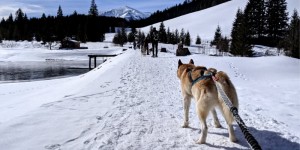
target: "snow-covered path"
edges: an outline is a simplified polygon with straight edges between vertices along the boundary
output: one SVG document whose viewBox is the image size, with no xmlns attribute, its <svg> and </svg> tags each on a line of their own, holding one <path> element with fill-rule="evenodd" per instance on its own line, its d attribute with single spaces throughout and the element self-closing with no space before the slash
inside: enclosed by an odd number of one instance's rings
<svg viewBox="0 0 300 150">
<path fill-rule="evenodd" d="M 244 86 L 253 83 L 249 72 L 237 68 L 239 61 L 227 61 L 233 58 L 217 58 L 199 55 L 194 55 L 186 57 L 177 57 L 169 53 L 159 53 L 158 59 L 147 56 L 142 56 L 139 51 L 129 50 L 127 52 L 106 62 L 90 72 L 86 74 L 68 79 L 62 79 L 62 82 L 53 81 L 52 88 L 57 90 L 44 95 L 45 99 L 54 98 L 47 101 L 42 105 L 28 112 L 0 124 L 0 148 L 11 150 L 26 149 L 34 150 L 47 149 L 51 150 L 88 149 L 203 149 L 250 149 L 237 125 L 234 126 L 239 143 L 229 143 L 225 122 L 222 116 L 218 113 L 223 128 L 214 128 L 210 116 L 208 121 L 209 125 L 207 143 L 202 145 L 195 144 L 200 132 L 200 125 L 195 112 L 194 102 L 190 111 L 191 128 L 186 129 L 181 128 L 183 117 L 182 99 L 178 80 L 176 76 L 177 62 L 179 58 L 186 62 L 192 57 L 198 65 L 214 66 L 219 69 L 227 72 L 233 79 L 240 97 L 240 114 L 263 149 L 299 149 L 299 138 L 288 129 L 288 125 L 269 116 L 265 116 L 260 113 L 262 109 L 260 105 L 249 102 L 252 98 L 247 94 L 258 94 Z M 0 89 L 11 84 L 2 84 Z M 40 94 L 37 90 L 35 97 Z M 264 96 L 257 96 L 258 100 Z M 298 112 L 292 109 L 293 114 Z"/>
</svg>

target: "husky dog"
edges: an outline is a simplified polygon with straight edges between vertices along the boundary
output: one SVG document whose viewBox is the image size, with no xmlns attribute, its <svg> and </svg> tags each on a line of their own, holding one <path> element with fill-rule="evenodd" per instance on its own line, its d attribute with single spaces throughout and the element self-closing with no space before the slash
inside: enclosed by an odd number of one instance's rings
<svg viewBox="0 0 300 150">
<path fill-rule="evenodd" d="M 179 59 L 178 64 L 177 76 L 181 82 L 181 87 L 182 93 L 184 100 L 184 122 L 183 127 L 187 129 L 189 122 L 188 123 L 189 117 L 188 115 L 191 100 L 192 96 L 195 99 L 196 103 L 197 114 L 202 125 L 201 129 L 201 133 L 200 137 L 197 142 L 198 144 L 202 144 L 206 142 L 207 133 L 208 126 L 207 128 L 206 118 L 211 110 L 213 116 L 214 122 L 216 127 L 220 127 L 220 125 L 215 109 L 216 105 L 221 111 L 226 121 L 228 126 L 229 136 L 230 141 L 235 142 L 236 140 L 232 124 L 234 120 L 233 116 L 229 109 L 219 95 L 217 90 L 215 81 L 212 78 L 213 75 L 215 79 L 217 79 L 223 89 L 230 99 L 233 105 L 238 108 L 238 101 L 236 91 L 232 83 L 226 73 L 222 72 L 217 72 L 217 70 L 213 68 L 206 69 L 204 66 L 195 66 L 192 58 L 188 64 L 183 64 Z"/>
</svg>

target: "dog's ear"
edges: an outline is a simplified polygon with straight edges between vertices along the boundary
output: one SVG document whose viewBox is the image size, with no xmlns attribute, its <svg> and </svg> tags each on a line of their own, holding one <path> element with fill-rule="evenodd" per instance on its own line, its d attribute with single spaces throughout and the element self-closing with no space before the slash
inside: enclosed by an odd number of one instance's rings
<svg viewBox="0 0 300 150">
<path fill-rule="evenodd" d="M 191 58 L 189 64 L 194 64 L 193 58 L 192 60 Z"/>
<path fill-rule="evenodd" d="M 178 64 L 178 68 L 183 64 L 179 58 Z"/>
</svg>

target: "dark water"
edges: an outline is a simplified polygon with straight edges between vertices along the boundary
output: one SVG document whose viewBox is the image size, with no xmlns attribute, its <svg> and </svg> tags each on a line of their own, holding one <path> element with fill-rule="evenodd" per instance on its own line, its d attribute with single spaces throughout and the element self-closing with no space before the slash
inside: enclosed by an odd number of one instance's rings
<svg viewBox="0 0 300 150">
<path fill-rule="evenodd" d="M 85 73 L 89 71 L 88 66 L 88 62 L 86 61 L 53 61 L 49 61 L 45 62 L 0 62 L 0 82 L 9 81 L 35 80 L 42 79 L 48 79 L 60 77 L 63 77 L 79 75 Z"/>
</svg>

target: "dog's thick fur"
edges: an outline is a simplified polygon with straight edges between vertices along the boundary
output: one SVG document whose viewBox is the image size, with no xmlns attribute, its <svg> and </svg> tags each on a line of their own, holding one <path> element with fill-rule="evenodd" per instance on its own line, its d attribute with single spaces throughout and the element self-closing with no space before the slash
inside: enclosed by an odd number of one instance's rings
<svg viewBox="0 0 300 150">
<path fill-rule="evenodd" d="M 181 85 L 182 95 L 184 99 L 184 122 L 183 127 L 186 128 L 189 126 L 189 109 L 192 96 L 196 102 L 197 114 L 202 125 L 201 129 L 202 129 L 200 137 L 196 143 L 202 144 L 206 142 L 207 132 L 207 128 L 206 118 L 211 110 L 213 116 L 214 122 L 216 127 L 220 127 L 220 125 L 215 109 L 216 105 L 221 111 L 226 121 L 228 126 L 229 136 L 230 141 L 235 142 L 236 138 L 234 133 L 232 124 L 234 120 L 233 116 L 228 108 L 224 102 L 219 95 L 215 83 L 212 78 L 201 80 L 192 86 L 192 82 L 188 74 L 191 70 L 191 76 L 193 80 L 197 78 L 202 75 L 210 73 L 214 73 L 220 84 L 230 99 L 233 105 L 238 108 L 238 101 L 236 91 L 232 83 L 226 73 L 222 72 L 217 72 L 217 70 L 213 68 L 208 68 L 210 69 L 204 71 L 202 66 L 195 66 L 192 58 L 188 64 L 183 64 L 179 59 L 178 64 L 177 77 L 181 80 Z"/>
</svg>

